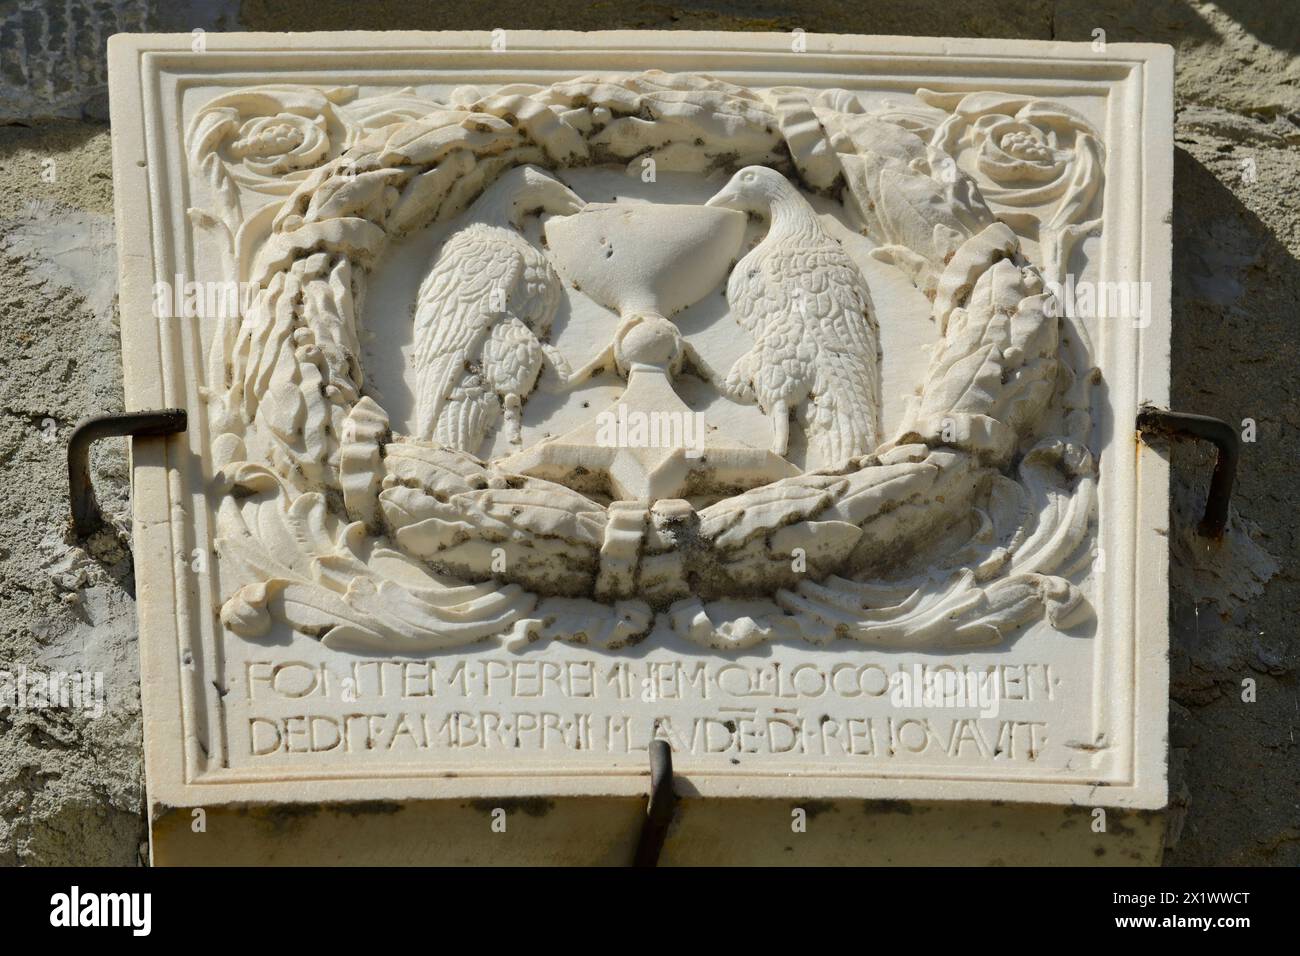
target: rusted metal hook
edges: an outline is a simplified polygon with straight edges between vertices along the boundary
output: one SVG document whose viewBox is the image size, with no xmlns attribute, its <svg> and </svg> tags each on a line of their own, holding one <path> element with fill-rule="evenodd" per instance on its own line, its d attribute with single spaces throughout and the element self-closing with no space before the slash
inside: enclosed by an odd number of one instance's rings
<svg viewBox="0 0 1300 956">
<path fill-rule="evenodd" d="M 173 408 L 161 410 L 113 413 L 89 417 L 78 423 L 70 438 L 67 451 L 70 505 L 74 531 L 78 538 L 86 538 L 102 527 L 104 520 L 94 493 L 89 464 L 90 447 L 96 441 L 110 437 L 136 437 L 161 436 L 184 432 L 187 427 L 187 415 L 184 409 Z"/>
<path fill-rule="evenodd" d="M 657 866 L 672 818 L 676 799 L 673 784 L 672 752 L 668 743 L 663 740 L 653 740 L 650 744 L 649 751 L 651 778 L 650 792 L 646 815 L 641 831 L 633 866 L 638 867 L 653 867 Z"/>
<path fill-rule="evenodd" d="M 1198 528 L 1199 534 L 1216 540 L 1222 538 L 1227 522 L 1230 500 L 1240 454 L 1240 437 L 1237 431 L 1225 421 L 1208 416 L 1178 412 L 1145 406 L 1138 411 L 1137 428 L 1140 433 L 1183 438 L 1193 438 L 1208 441 L 1216 446 L 1218 453 L 1208 492 L 1204 514 Z"/>
</svg>

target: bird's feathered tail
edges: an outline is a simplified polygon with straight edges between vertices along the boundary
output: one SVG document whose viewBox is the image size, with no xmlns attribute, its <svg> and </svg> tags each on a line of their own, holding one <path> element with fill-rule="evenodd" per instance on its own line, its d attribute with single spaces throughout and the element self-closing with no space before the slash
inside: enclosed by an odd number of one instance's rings
<svg viewBox="0 0 1300 956">
<path fill-rule="evenodd" d="M 804 430 L 808 447 L 807 461 L 810 468 L 829 467 L 842 464 L 852 458 L 873 452 L 878 444 L 879 375 L 874 345 L 869 354 L 826 350 L 819 356 L 810 398 L 799 407 L 798 418 Z"/>
<path fill-rule="evenodd" d="M 497 262 L 487 256 L 486 242 L 472 233 L 455 237 L 421 287 L 415 320 L 416 436 L 473 453 L 494 420 L 499 401 L 483 380 L 480 366 L 482 347 L 493 325 L 494 288 L 508 287 L 519 267 L 511 256 Z"/>
</svg>

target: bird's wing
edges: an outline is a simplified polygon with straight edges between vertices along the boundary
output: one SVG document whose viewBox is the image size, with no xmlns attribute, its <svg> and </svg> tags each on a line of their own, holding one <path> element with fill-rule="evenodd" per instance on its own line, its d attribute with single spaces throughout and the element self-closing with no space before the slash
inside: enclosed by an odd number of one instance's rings
<svg viewBox="0 0 1300 956">
<path fill-rule="evenodd" d="M 833 243 L 802 250 L 793 255 L 787 275 L 797 277 L 803 301 L 802 317 L 805 349 L 809 354 L 813 374 L 809 401 L 799 415 L 806 431 L 812 467 L 836 466 L 855 456 L 872 452 L 878 442 L 878 419 L 880 402 L 879 333 L 865 280 L 853 262 L 839 246 Z"/>
<path fill-rule="evenodd" d="M 510 311 L 517 316 L 540 337 L 545 338 L 549 333 L 563 296 L 562 284 L 549 259 L 541 252 L 521 237 L 516 237 L 521 252 L 522 272 L 517 288 L 519 301 L 510 303 Z"/>
<path fill-rule="evenodd" d="M 766 323 L 765 319 L 781 315 L 788 302 L 788 292 L 782 281 L 773 281 L 771 266 L 776 256 L 766 248 L 766 241 L 736 264 L 727 283 L 727 302 L 733 318 L 757 340 L 762 338 Z"/>
<path fill-rule="evenodd" d="M 495 325 L 482 350 L 484 379 L 499 395 L 516 394 L 522 399 L 531 394 L 546 356 L 539 338 L 549 332 L 562 296 L 561 282 L 546 257 L 525 241 L 519 238 L 522 270 L 507 302 L 508 315 Z"/>
<path fill-rule="evenodd" d="M 722 392 L 739 401 L 757 401 L 761 408 L 770 412 L 772 401 L 788 389 L 778 386 L 774 389 L 760 384 L 760 379 L 770 385 L 776 377 L 785 378 L 784 371 L 771 365 L 766 359 L 781 349 L 789 327 L 786 314 L 789 303 L 789 291 L 785 286 L 779 271 L 773 272 L 774 262 L 779 262 L 781 255 L 767 239 L 735 265 L 728 280 L 726 296 L 730 313 L 737 323 L 749 333 L 754 342 L 753 347 L 738 359 L 721 379 L 713 382 Z"/>
<path fill-rule="evenodd" d="M 414 361 L 417 399 L 417 436 L 474 454 L 500 408 L 494 391 L 482 383 L 482 350 L 494 324 L 498 321 L 523 268 L 513 233 L 475 224 L 453 235 L 445 244 L 420 290 L 415 319 Z"/>
</svg>

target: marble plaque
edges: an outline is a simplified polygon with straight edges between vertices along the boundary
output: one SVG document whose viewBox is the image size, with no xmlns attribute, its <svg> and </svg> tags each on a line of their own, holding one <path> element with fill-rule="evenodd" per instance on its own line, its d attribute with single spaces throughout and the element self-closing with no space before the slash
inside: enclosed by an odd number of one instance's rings
<svg viewBox="0 0 1300 956">
<path fill-rule="evenodd" d="M 627 796 L 646 792 L 648 742 L 671 743 L 679 791 L 688 795 L 1003 800 L 1151 808 L 1165 804 L 1167 464 L 1134 435 L 1138 407 L 1168 404 L 1172 57 L 1169 47 L 776 34 L 495 32 L 114 37 L 109 48 L 127 407 L 186 407 L 188 433 L 134 444 L 134 525 L 150 803 L 157 807 L 493 796 Z"/>
</svg>

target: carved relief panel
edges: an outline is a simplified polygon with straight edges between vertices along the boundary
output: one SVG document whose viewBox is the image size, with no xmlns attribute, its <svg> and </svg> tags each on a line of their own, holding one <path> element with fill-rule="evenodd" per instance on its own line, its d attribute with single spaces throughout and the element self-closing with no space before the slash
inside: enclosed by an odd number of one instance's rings
<svg viewBox="0 0 1300 956">
<path fill-rule="evenodd" d="M 1164 465 L 1130 439 L 1136 406 L 1167 392 L 1170 62 L 1161 48 L 1121 47 L 1087 57 L 1070 45 L 1024 44 L 1015 66 L 968 43 L 944 54 L 936 41 L 828 38 L 824 49 L 795 54 L 781 37 L 623 34 L 620 54 L 596 35 L 523 34 L 502 53 L 471 35 L 368 36 L 356 47 L 279 56 L 258 36 L 218 38 L 200 55 L 167 38 L 133 38 L 114 45 L 114 136 L 126 279 L 122 304 L 130 405 L 179 404 L 191 412 L 188 435 L 136 451 L 136 518 L 154 800 L 334 798 L 642 792 L 650 740 L 669 741 L 678 774 L 702 795 L 943 796 L 1153 806 L 1164 803 Z M 1080 307 L 1079 290 L 1095 290 L 1111 308 Z"/>
</svg>

